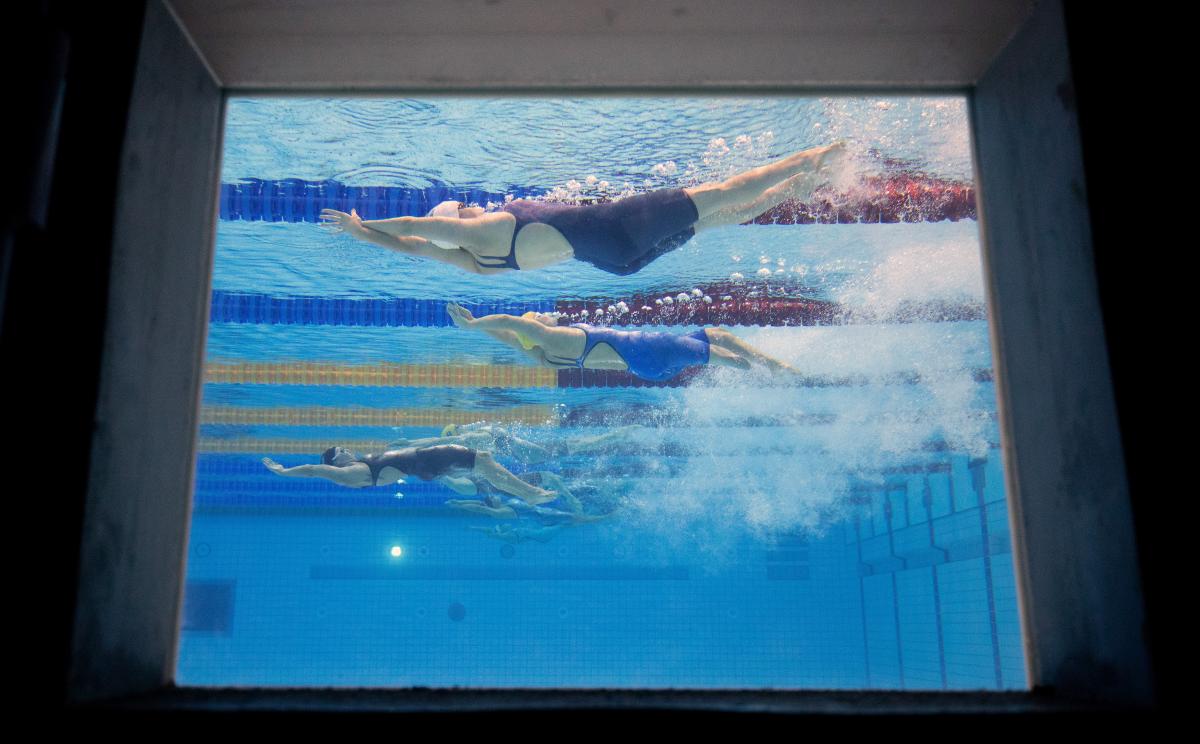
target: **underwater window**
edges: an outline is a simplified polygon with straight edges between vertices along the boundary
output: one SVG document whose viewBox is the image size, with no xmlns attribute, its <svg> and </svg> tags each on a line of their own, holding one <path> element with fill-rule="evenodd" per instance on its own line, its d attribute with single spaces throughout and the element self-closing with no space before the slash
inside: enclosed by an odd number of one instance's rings
<svg viewBox="0 0 1200 744">
<path fill-rule="evenodd" d="M 1026 688 L 965 97 L 425 97 L 417 99 L 230 98 L 227 108 L 212 297 L 176 683 L 185 686 L 292 686 L 1010 690 Z"/>
</svg>

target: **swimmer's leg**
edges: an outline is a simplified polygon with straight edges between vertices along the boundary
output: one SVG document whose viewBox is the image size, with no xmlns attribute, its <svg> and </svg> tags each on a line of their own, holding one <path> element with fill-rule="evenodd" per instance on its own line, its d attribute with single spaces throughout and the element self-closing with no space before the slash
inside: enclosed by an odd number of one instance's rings
<svg viewBox="0 0 1200 744">
<path fill-rule="evenodd" d="M 474 473 L 482 477 L 498 489 L 515 496 L 531 504 L 539 504 L 554 500 L 558 494 L 534 486 L 521 480 L 494 460 L 490 453 L 477 451 L 475 457 Z"/>
<path fill-rule="evenodd" d="M 477 495 L 478 489 L 475 483 L 468 478 L 464 477 L 440 476 L 437 480 L 457 493 L 464 495 Z"/>
<path fill-rule="evenodd" d="M 704 223 L 706 219 L 718 213 L 736 210 L 741 206 L 755 203 L 772 187 L 800 174 L 807 174 L 818 183 L 827 179 L 832 170 L 845 154 L 845 143 L 839 142 L 832 145 L 806 150 L 770 164 L 744 172 L 721 182 L 713 182 L 685 190 L 696 206 L 699 217 L 698 223 Z"/>
<path fill-rule="evenodd" d="M 515 511 L 510 507 L 506 505 L 496 507 L 492 507 L 482 502 L 474 500 L 463 500 L 451 499 L 444 502 L 448 507 L 475 514 L 487 516 L 499 519 L 515 519 L 517 516 Z"/>
<path fill-rule="evenodd" d="M 724 328 L 715 327 L 705 329 L 705 333 L 710 343 L 710 363 L 714 361 L 715 351 L 728 352 L 740 358 L 744 364 L 747 358 L 764 366 L 774 372 L 787 372 L 800 375 L 800 372 L 786 363 L 762 353 Z M 741 366 L 736 363 L 729 366 Z M 748 368 L 748 363 L 742 368 Z"/>
<path fill-rule="evenodd" d="M 548 471 L 541 471 L 541 482 L 550 487 L 550 490 L 557 493 L 560 498 L 565 501 L 571 512 L 576 514 L 582 513 L 583 509 L 582 503 L 579 500 L 571 491 L 563 479 L 555 473 Z"/>
<path fill-rule="evenodd" d="M 754 201 L 712 213 L 702 218 L 694 227 L 696 232 L 716 226 L 732 224 L 741 224 L 752 220 L 776 206 L 790 199 L 804 200 L 811 197 L 816 188 L 827 180 L 826 171 L 806 171 L 795 175 L 763 192 Z"/>
<path fill-rule="evenodd" d="M 752 364 L 746 359 L 734 352 L 714 344 L 710 344 L 709 357 L 709 364 L 717 366 L 722 366 L 733 367 L 745 370 L 751 369 Z"/>
</svg>

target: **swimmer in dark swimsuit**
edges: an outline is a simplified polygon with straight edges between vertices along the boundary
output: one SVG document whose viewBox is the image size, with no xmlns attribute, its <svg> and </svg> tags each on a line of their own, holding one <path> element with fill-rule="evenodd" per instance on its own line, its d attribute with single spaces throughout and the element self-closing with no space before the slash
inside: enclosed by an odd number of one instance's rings
<svg viewBox="0 0 1200 744">
<path fill-rule="evenodd" d="M 476 450 L 497 453 L 516 460 L 524 464 L 535 464 L 559 457 L 602 452 L 614 445 L 627 442 L 632 434 L 646 427 L 639 424 L 633 424 L 610 430 L 598 435 L 570 437 L 539 444 L 514 435 L 503 426 L 486 422 L 478 422 L 470 424 L 449 424 L 444 427 L 440 436 L 408 440 L 400 437 L 388 443 L 388 448 L 413 447 L 423 447 L 445 444 L 459 444 Z M 460 493 L 473 495 L 473 491 L 464 490 Z"/>
<path fill-rule="evenodd" d="M 344 447 L 331 447 L 323 453 L 322 464 L 286 468 L 268 458 L 263 458 L 264 465 L 276 474 L 292 477 L 321 477 L 348 487 L 363 487 L 403 482 L 405 476 L 414 476 L 423 480 L 443 479 L 472 475 L 483 479 L 499 490 L 536 505 L 554 500 L 557 494 L 522 481 L 494 460 L 490 454 L 457 445 L 441 445 L 416 449 L 412 447 L 359 456 Z"/>
<path fill-rule="evenodd" d="M 455 303 L 448 303 L 447 310 L 458 327 L 481 331 L 521 351 L 541 365 L 550 367 L 613 370 L 626 370 L 640 378 L 653 381 L 666 381 L 688 367 L 709 364 L 748 369 L 756 362 L 772 371 L 800 375 L 799 371 L 787 364 L 764 354 L 723 328 L 706 328 L 686 334 L 619 330 L 582 324 L 559 327 L 555 318 L 549 315 L 531 312 L 519 317 L 500 314 L 476 318 L 468 311 Z"/>
<path fill-rule="evenodd" d="M 719 182 L 712 182 L 689 188 L 660 190 L 609 202 L 583 205 L 558 204 L 521 199 L 508 202 L 498 211 L 489 213 L 480 207 L 463 207 L 446 201 L 425 217 L 405 217 L 363 221 L 355 214 L 325 208 L 321 215 L 325 223 L 354 237 L 410 255 L 433 259 L 478 274 L 537 269 L 574 258 L 616 275 L 633 274 L 658 257 L 677 248 L 702 229 L 746 222 L 790 198 L 804 199 L 843 168 L 846 145 L 839 143 L 801 152 Z"/>
</svg>

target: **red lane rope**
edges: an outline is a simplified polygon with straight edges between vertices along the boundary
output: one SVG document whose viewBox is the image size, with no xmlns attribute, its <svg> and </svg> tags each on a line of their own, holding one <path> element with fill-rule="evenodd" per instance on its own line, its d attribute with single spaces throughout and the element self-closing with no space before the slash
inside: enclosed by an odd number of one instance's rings
<svg viewBox="0 0 1200 744">
<path fill-rule="evenodd" d="M 586 322 L 627 326 L 652 325 L 723 325 L 792 326 L 837 325 L 871 322 L 939 322 L 985 319 L 986 311 L 983 303 L 934 301 L 930 302 L 907 302 L 882 315 L 865 310 L 849 308 L 837 303 L 801 297 L 769 296 L 770 288 L 739 283 L 723 282 L 690 289 L 686 291 L 633 295 L 627 298 L 587 298 L 557 301 L 555 311 L 561 314 L 560 323 Z"/>
<path fill-rule="evenodd" d="M 918 174 L 903 173 L 891 175 L 863 177 L 857 186 L 844 193 L 821 188 L 810 201 L 788 200 L 750 221 L 756 224 L 812 224 L 881 223 L 954 221 L 977 218 L 974 188 L 967 183 L 930 178 Z"/>
</svg>

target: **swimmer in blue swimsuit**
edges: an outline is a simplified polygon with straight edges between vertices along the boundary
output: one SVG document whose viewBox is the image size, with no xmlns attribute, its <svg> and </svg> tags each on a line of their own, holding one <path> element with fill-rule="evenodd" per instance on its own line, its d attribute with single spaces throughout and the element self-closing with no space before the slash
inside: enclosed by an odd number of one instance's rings
<svg viewBox="0 0 1200 744">
<path fill-rule="evenodd" d="M 747 369 L 757 363 L 772 371 L 800 375 L 799 371 L 785 363 L 762 353 L 723 328 L 706 328 L 685 334 L 637 331 L 625 331 L 579 323 L 561 327 L 554 316 L 531 312 L 519 317 L 500 314 L 476 318 L 468 311 L 455 303 L 449 303 L 447 309 L 454 323 L 461 328 L 479 330 L 521 351 L 541 365 L 556 368 L 625 370 L 645 380 L 662 381 L 672 378 L 688 367 L 709 364 Z"/>
<path fill-rule="evenodd" d="M 634 274 L 655 259 L 679 247 L 701 230 L 749 221 L 788 199 L 805 199 L 845 168 L 845 143 L 807 150 L 724 180 L 681 189 L 665 189 L 608 202 L 574 205 L 520 199 L 508 202 L 495 212 L 445 201 L 424 217 L 404 217 L 364 221 L 355 214 L 325 208 L 321 215 L 326 224 L 349 235 L 409 255 L 433 259 L 478 274 L 537 269 L 574 258 L 616 275 Z"/>
<path fill-rule="evenodd" d="M 357 488 L 403 482 L 405 477 L 415 477 L 425 480 L 441 480 L 464 476 L 478 477 L 500 490 L 535 505 L 554 500 L 557 496 L 556 492 L 543 489 L 523 481 L 495 461 L 489 453 L 457 445 L 440 445 L 429 447 L 410 447 L 359 456 L 344 447 L 331 447 L 323 453 L 321 464 L 309 464 L 286 468 L 269 458 L 263 458 L 262 463 L 275 474 L 290 477 L 321 477 L 344 486 Z"/>
</svg>

